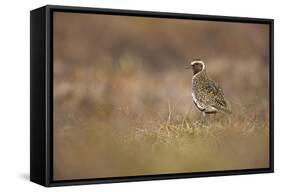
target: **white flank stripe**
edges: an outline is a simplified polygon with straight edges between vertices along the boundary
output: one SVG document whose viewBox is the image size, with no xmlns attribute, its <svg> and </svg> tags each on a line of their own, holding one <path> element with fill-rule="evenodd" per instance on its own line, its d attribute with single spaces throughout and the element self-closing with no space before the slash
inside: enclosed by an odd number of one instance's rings
<svg viewBox="0 0 281 192">
<path fill-rule="evenodd" d="M 192 97 L 198 108 L 201 108 L 199 109 L 204 110 L 205 108 L 204 107 L 200 105 L 193 92 L 192 93 Z"/>
</svg>

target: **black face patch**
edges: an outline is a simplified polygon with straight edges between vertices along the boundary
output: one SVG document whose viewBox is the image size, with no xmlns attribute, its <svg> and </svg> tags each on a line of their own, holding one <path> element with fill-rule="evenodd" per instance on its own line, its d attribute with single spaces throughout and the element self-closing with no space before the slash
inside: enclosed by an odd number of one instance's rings
<svg viewBox="0 0 281 192">
<path fill-rule="evenodd" d="M 192 67 L 193 73 L 194 75 L 203 70 L 203 64 L 198 62 L 197 62 L 193 64 Z"/>
</svg>

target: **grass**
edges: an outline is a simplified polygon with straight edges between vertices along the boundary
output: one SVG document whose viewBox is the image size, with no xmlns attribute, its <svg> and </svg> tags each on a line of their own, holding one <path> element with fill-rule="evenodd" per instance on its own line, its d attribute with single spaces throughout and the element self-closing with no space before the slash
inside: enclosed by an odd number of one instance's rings
<svg viewBox="0 0 281 192">
<path fill-rule="evenodd" d="M 245 169 L 268 167 L 269 163 L 268 154 L 269 140 L 268 131 L 268 120 L 260 117 L 258 109 L 237 107 L 239 111 L 235 111 L 230 115 L 218 114 L 205 119 L 198 114 L 198 117 L 188 112 L 184 115 L 176 114 L 168 101 L 166 114 L 162 116 L 157 114 L 150 114 L 149 117 L 142 114 L 131 113 L 128 107 L 118 109 L 115 117 L 118 121 L 114 124 L 108 125 L 108 122 L 100 123 L 95 121 L 86 123 L 85 127 L 62 129 L 56 133 L 55 146 L 55 174 L 57 178 L 62 179 L 84 178 L 155 174 L 185 172 L 190 172 L 222 170 Z"/>
<path fill-rule="evenodd" d="M 167 113 L 166 118 L 162 119 L 159 116 L 159 119 L 153 119 L 156 123 L 150 122 L 152 121 L 144 122 L 134 121 L 134 116 L 128 118 L 134 122 L 131 127 L 133 131 L 129 137 L 136 139 L 153 138 L 154 142 L 165 143 L 171 143 L 175 142 L 179 138 L 185 137 L 187 139 L 193 139 L 196 137 L 213 137 L 214 139 L 218 138 L 223 134 L 230 132 L 233 134 L 238 134 L 245 135 L 250 134 L 261 129 L 267 128 L 267 122 L 258 121 L 256 114 L 249 118 L 245 116 L 245 111 L 237 112 L 231 115 L 221 113 L 215 114 L 210 114 L 203 117 L 202 113 L 199 117 L 193 117 L 189 118 L 189 112 L 185 115 L 181 115 L 173 114 L 171 107 L 170 102 L 168 102 Z"/>
<path fill-rule="evenodd" d="M 134 171 L 138 170 L 137 166 L 143 166 L 140 172 L 144 174 L 179 172 L 219 170 L 265 167 L 268 166 L 268 122 L 259 120 L 256 114 L 249 118 L 245 116 L 246 111 L 235 112 L 231 115 L 218 114 L 215 116 L 204 119 L 200 116 L 195 119 L 191 119 L 188 114 L 183 116 L 174 115 L 168 102 L 167 118 L 149 121 L 135 121 L 132 117 L 131 130 L 123 134 L 123 137 L 117 137 L 116 146 L 120 146 L 122 140 L 125 151 L 120 152 L 126 156 L 126 153 L 132 152 L 131 161 L 135 163 L 145 161 L 145 163 L 137 164 Z"/>
</svg>

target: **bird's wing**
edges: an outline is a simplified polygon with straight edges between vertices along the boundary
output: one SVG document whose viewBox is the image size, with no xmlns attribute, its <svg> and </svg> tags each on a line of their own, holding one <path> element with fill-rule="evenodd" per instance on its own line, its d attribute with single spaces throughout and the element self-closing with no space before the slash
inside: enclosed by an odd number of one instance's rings
<svg viewBox="0 0 281 192">
<path fill-rule="evenodd" d="M 205 88 L 206 93 L 208 96 L 208 103 L 214 107 L 219 108 L 226 108 L 227 106 L 227 104 L 224 98 L 223 92 L 220 86 L 215 82 L 211 80 L 209 80 L 205 85 L 204 90 Z"/>
</svg>

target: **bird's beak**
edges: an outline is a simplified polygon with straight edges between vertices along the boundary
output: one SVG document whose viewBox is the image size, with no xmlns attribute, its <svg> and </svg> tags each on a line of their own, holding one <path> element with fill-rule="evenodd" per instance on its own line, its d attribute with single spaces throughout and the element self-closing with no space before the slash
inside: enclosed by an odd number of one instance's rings
<svg viewBox="0 0 281 192">
<path fill-rule="evenodd" d="M 185 67 L 186 69 L 190 69 L 192 65 L 191 64 L 187 64 Z"/>
</svg>

